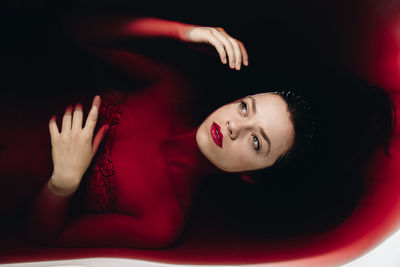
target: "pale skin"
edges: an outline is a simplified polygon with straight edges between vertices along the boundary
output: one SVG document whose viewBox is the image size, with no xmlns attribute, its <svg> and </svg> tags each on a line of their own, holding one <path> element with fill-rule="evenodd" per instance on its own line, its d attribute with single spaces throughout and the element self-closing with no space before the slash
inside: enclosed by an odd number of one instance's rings
<svg viewBox="0 0 400 267">
<path fill-rule="evenodd" d="M 92 106 L 83 128 L 83 111 L 81 103 L 76 105 L 74 111 L 72 106 L 67 107 L 62 122 L 62 127 L 60 132 L 57 125 L 55 115 L 50 119 L 49 126 L 52 148 L 52 155 L 54 170 L 49 182 L 49 186 L 53 192 L 59 195 L 65 196 L 73 194 L 78 188 L 83 176 L 94 156 L 103 137 L 109 126 L 105 125 L 100 128 L 93 140 L 93 135 L 98 116 L 98 112 L 101 100 L 100 96 L 95 96 Z"/>
<path fill-rule="evenodd" d="M 214 28 L 210 27 L 195 27 L 188 31 L 184 36 L 184 40 L 186 39 L 191 42 L 207 43 L 215 47 L 220 57 L 221 62 L 226 65 L 228 57 L 229 65 L 231 69 L 235 68 L 236 70 L 240 70 L 242 63 L 246 66 L 248 66 L 248 55 L 245 47 L 242 42 L 230 36 L 223 28 L 219 27 Z"/>
<path fill-rule="evenodd" d="M 251 95 L 225 105 L 221 107 L 208 116 L 199 127 L 196 136 L 197 145 L 206 158 L 217 167 L 227 172 L 242 172 L 266 168 L 274 164 L 276 160 L 290 149 L 294 138 L 294 131 L 289 111 L 288 111 L 286 102 L 279 95 L 272 93 L 264 93 L 262 94 Z M 222 135 L 222 147 L 218 146 L 213 140 L 210 128 L 214 122 L 220 126 L 220 135 Z"/>
</svg>

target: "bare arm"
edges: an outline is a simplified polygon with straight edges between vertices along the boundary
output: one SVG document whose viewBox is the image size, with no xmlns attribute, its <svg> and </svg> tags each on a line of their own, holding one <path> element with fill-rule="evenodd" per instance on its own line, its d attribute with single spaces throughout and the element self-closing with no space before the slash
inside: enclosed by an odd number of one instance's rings
<svg viewBox="0 0 400 267">
<path fill-rule="evenodd" d="M 107 52 L 105 48 L 101 48 L 102 44 L 125 39 L 157 37 L 170 38 L 189 43 L 201 43 L 213 46 L 217 51 L 223 64 L 229 63 L 230 68 L 240 70 L 241 63 L 248 66 L 248 57 L 247 52 L 242 42 L 232 37 L 228 34 L 220 27 L 205 27 L 151 17 L 129 16 L 101 14 L 90 14 L 76 13 L 66 19 L 66 23 L 67 33 L 83 47 L 103 58 L 115 65 L 122 65 L 123 69 L 147 81 L 161 80 L 170 76 L 172 72 L 171 68 L 139 55 L 131 52 L 129 60 L 111 56 L 112 53 L 119 54 L 123 53 L 128 54 L 128 52 L 121 50 Z"/>
<path fill-rule="evenodd" d="M 163 83 L 171 77 L 179 78 L 179 74 L 169 66 L 146 57 L 137 53 L 116 47 L 114 42 L 127 39 L 157 37 L 162 37 L 183 40 L 186 32 L 191 28 L 196 26 L 183 23 L 148 17 L 130 16 L 103 14 L 79 13 L 75 13 L 66 18 L 65 23 L 65 27 L 68 34 L 79 46 L 103 59 L 109 64 L 121 70 L 129 75 L 148 83 Z"/>
<path fill-rule="evenodd" d="M 29 239 L 41 243 L 46 240 L 52 240 L 61 233 L 65 226 L 66 216 L 72 195 L 63 196 L 55 193 L 50 187 L 50 179 L 43 187 L 34 200 L 34 201 L 29 212 L 27 221 L 26 228 Z"/>
<path fill-rule="evenodd" d="M 83 121 L 83 111 L 81 105 L 76 105 L 74 113 L 72 106 L 67 107 L 62 122 L 62 129 L 60 133 L 54 116 L 50 119 L 49 126 L 52 148 L 53 174 L 34 200 L 28 215 L 27 222 L 28 235 L 35 240 L 47 240 L 52 239 L 60 233 L 63 229 L 67 212 L 72 196 L 78 188 L 82 178 L 96 152 L 99 145 L 109 125 L 106 125 L 101 127 L 93 139 L 93 134 L 98 116 L 98 112 L 101 100 L 99 96 L 95 96 L 92 106 L 84 127 L 82 127 Z"/>
<path fill-rule="evenodd" d="M 224 65 L 229 57 L 230 67 L 239 70 L 241 64 L 248 65 L 248 54 L 242 42 L 232 37 L 222 27 L 208 27 L 167 20 L 153 17 L 113 15 L 101 14 L 80 14 L 71 15 L 67 20 L 67 31 L 78 41 L 90 43 L 103 42 L 107 42 L 132 38 L 142 38 L 159 37 L 175 39 L 181 41 L 191 43 L 201 43 L 208 44 L 214 47 L 219 54 L 221 60 Z"/>
<path fill-rule="evenodd" d="M 153 209 L 151 214 L 139 217 L 120 213 L 86 214 L 80 216 L 72 220 L 67 221 L 66 214 L 71 196 L 60 196 L 54 193 L 46 184 L 36 200 L 30 215 L 30 219 L 28 225 L 28 233 L 31 240 L 42 244 L 59 246 L 64 247 L 87 247 L 114 246 L 144 248 L 160 248 L 165 247 L 173 243 L 179 236 L 183 227 L 183 218 L 180 210 L 171 208 L 172 206 L 163 203 L 163 207 Z"/>
</svg>

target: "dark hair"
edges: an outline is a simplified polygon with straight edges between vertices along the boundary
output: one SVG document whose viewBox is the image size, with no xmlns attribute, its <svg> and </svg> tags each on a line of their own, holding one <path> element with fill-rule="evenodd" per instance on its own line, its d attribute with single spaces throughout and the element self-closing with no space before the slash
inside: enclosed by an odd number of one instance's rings
<svg viewBox="0 0 400 267">
<path fill-rule="evenodd" d="M 280 156 L 273 165 L 264 169 L 252 171 L 250 175 L 255 182 L 260 182 L 272 176 L 277 176 L 281 177 L 280 173 L 298 172 L 322 163 L 325 158 L 331 158 L 338 164 L 344 164 L 346 168 L 360 168 L 368 159 L 376 148 L 381 147 L 389 157 L 389 148 L 395 125 L 396 119 L 395 108 L 388 93 L 380 87 L 370 85 L 360 78 L 350 76 L 344 78 L 351 88 L 341 96 L 334 96 L 326 93 L 324 98 L 319 94 L 313 97 L 314 103 L 310 104 L 309 95 L 302 96 L 306 94 L 295 89 L 289 90 L 284 89 L 271 92 L 281 96 L 287 104 L 294 130 L 294 139 L 292 145 L 287 152 Z"/>
<path fill-rule="evenodd" d="M 313 153 L 314 147 L 314 136 L 316 132 L 318 123 L 312 108 L 306 99 L 294 90 L 281 89 L 283 90 L 276 90 L 271 92 L 279 95 L 285 100 L 292 124 L 293 124 L 294 132 L 293 140 L 290 148 L 279 157 L 272 166 L 263 169 L 257 170 L 251 172 L 251 178 L 257 183 L 269 176 L 275 176 L 277 172 L 282 172 L 292 164 L 296 162 L 299 165 L 309 164 L 306 159 Z M 297 162 L 301 159 L 301 163 Z"/>
</svg>

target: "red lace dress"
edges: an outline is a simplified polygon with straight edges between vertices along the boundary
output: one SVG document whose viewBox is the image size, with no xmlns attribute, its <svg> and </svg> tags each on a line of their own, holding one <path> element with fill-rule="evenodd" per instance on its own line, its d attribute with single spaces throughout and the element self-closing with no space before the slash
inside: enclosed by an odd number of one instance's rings
<svg viewBox="0 0 400 267">
<path fill-rule="evenodd" d="M 111 126 L 104 137 L 95 157 L 85 176 L 76 195 L 76 200 L 80 210 L 99 213 L 108 212 L 135 212 L 134 208 L 125 209 L 120 207 L 134 206 L 135 195 L 139 194 L 138 188 L 142 187 L 145 191 L 155 183 L 160 185 L 160 190 L 165 190 L 169 185 L 170 178 L 177 188 L 173 189 L 182 197 L 182 209 L 188 211 L 190 206 L 191 193 L 184 189 L 187 185 L 188 177 L 212 170 L 216 170 L 201 154 L 195 142 L 195 134 L 197 129 L 188 124 L 185 118 L 186 114 L 182 113 L 182 106 L 187 104 L 176 100 L 166 99 L 155 89 L 154 91 L 129 95 L 125 95 L 116 91 L 103 95 L 99 115 L 98 128 L 106 124 Z M 121 148 L 116 152 L 114 148 L 116 136 L 123 139 L 127 133 L 132 135 L 123 146 L 122 152 L 125 156 L 120 156 Z M 152 104 L 144 104 L 148 109 L 143 113 L 139 103 L 145 103 L 152 100 Z M 117 199 L 122 190 L 121 186 L 126 187 L 125 198 Z M 127 168 L 118 168 L 121 164 Z M 125 180 L 123 186 L 121 180 Z M 150 184 L 146 182 L 153 180 Z"/>
</svg>

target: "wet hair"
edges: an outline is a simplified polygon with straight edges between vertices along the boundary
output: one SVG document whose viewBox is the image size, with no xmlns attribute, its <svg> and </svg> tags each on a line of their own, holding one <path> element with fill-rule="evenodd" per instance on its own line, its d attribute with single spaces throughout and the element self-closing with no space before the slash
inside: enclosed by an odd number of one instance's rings
<svg viewBox="0 0 400 267">
<path fill-rule="evenodd" d="M 308 164 L 306 159 L 314 152 L 314 137 L 316 133 L 318 124 L 317 119 L 311 106 L 305 98 L 294 90 L 287 89 L 283 89 L 270 92 L 276 94 L 283 98 L 287 105 L 287 109 L 290 115 L 290 119 L 294 129 L 294 134 L 292 143 L 288 150 L 283 153 L 274 163 L 272 166 L 259 170 L 251 171 L 251 177 L 255 182 L 259 182 L 266 177 L 273 176 L 277 173 L 282 171 L 286 168 L 290 168 L 291 163 L 299 162 L 295 165 Z"/>
<path fill-rule="evenodd" d="M 250 172 L 251 178 L 257 182 L 285 173 L 293 171 L 297 173 L 308 168 L 315 168 L 315 164 L 320 164 L 324 161 L 331 160 L 337 164 L 347 165 L 343 168 L 360 168 L 368 159 L 374 150 L 379 147 L 383 149 L 386 155 L 390 155 L 389 148 L 395 126 L 396 114 L 394 106 L 388 93 L 381 88 L 370 85 L 363 80 L 355 77 L 345 77 L 352 88 L 340 98 L 340 93 L 335 96 L 327 94 L 324 98 L 317 94 L 314 98 L 314 102 L 310 103 L 309 96 L 294 89 L 284 89 L 271 92 L 278 94 L 285 100 L 294 129 L 294 139 L 290 148 L 278 158 L 272 166 L 263 169 Z"/>
<path fill-rule="evenodd" d="M 277 159 L 273 166 L 276 168 L 279 164 L 281 166 L 283 162 L 288 162 L 296 158 L 302 157 L 311 152 L 312 150 L 313 141 L 316 130 L 317 124 L 316 118 L 310 105 L 303 97 L 292 90 L 280 90 L 275 92 L 285 100 L 290 117 L 294 130 L 294 139 L 290 148 L 282 155 Z"/>
</svg>

